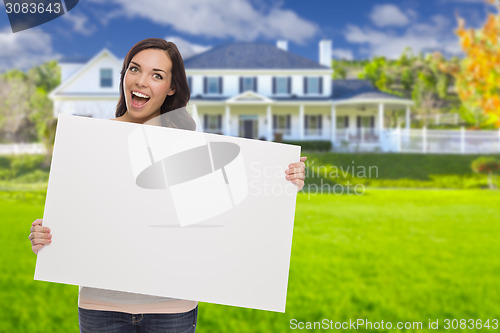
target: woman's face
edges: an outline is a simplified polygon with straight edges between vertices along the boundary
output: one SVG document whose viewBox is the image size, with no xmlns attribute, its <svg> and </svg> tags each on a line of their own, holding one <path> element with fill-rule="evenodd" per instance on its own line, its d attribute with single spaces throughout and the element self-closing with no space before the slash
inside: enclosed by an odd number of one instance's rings
<svg viewBox="0 0 500 333">
<path fill-rule="evenodd" d="M 160 108 L 164 102 L 166 97 L 175 93 L 175 89 L 171 88 L 171 80 L 172 76 L 171 72 L 172 66 L 172 62 L 165 51 L 157 49 L 146 49 L 136 54 L 132 59 L 128 67 L 124 77 L 123 86 L 127 110 L 127 115 L 128 120 L 133 122 L 142 123 L 160 115 Z"/>
</svg>

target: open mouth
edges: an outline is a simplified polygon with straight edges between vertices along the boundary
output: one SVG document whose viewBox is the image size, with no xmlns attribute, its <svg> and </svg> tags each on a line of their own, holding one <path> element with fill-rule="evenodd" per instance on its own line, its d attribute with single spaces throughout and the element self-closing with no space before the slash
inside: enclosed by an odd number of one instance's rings
<svg viewBox="0 0 500 333">
<path fill-rule="evenodd" d="M 132 91 L 131 94 L 131 103 L 133 107 L 140 108 L 144 106 L 150 99 L 150 96 L 147 95 L 143 93 L 136 91 Z"/>
</svg>

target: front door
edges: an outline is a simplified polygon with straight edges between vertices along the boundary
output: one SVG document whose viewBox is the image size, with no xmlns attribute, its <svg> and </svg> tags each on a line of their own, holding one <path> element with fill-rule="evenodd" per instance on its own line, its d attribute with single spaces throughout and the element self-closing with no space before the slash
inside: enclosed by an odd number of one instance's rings
<svg viewBox="0 0 500 333">
<path fill-rule="evenodd" d="M 248 119 L 243 121 L 243 137 L 245 138 L 249 138 L 253 139 L 254 137 L 254 121 L 252 120 L 248 120 Z"/>
<path fill-rule="evenodd" d="M 258 135 L 258 116 L 254 115 L 240 115 L 239 118 L 239 136 L 242 137 L 246 138 L 255 139 Z"/>
</svg>

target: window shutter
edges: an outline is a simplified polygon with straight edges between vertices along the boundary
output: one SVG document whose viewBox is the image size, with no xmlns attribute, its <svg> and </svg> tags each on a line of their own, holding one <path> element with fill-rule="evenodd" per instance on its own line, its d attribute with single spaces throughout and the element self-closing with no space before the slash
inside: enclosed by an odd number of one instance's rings
<svg viewBox="0 0 500 333">
<path fill-rule="evenodd" d="M 303 93 L 306 94 L 307 94 L 308 90 L 308 82 L 307 77 L 304 77 L 303 84 Z"/>
<path fill-rule="evenodd" d="M 291 115 L 287 115 L 286 118 L 286 126 L 287 130 L 290 130 L 291 128 Z"/>
<path fill-rule="evenodd" d="M 222 116 L 220 115 L 218 115 L 218 130 L 221 130 L 222 128 Z"/>
<path fill-rule="evenodd" d="M 276 130 L 277 128 L 277 115 L 273 115 L 273 129 Z"/>
<path fill-rule="evenodd" d="M 273 77 L 272 80 L 272 91 L 273 95 L 276 94 L 276 77 Z"/>
<path fill-rule="evenodd" d="M 322 128 L 322 115 L 318 115 L 318 129 L 321 130 Z"/>
<path fill-rule="evenodd" d="M 240 77 L 239 80 L 239 92 L 242 93 L 243 91 L 243 77 Z"/>
<path fill-rule="evenodd" d="M 257 77 L 254 77 L 253 88 L 254 92 L 257 92 Z"/>
<path fill-rule="evenodd" d="M 370 127 L 373 128 L 375 127 L 375 116 L 371 116 L 370 119 L 371 117 L 370 122 Z"/>
<path fill-rule="evenodd" d="M 361 116 L 358 116 L 356 117 L 357 121 L 357 128 L 361 128 L 361 124 L 362 126 L 361 121 Z"/>
<path fill-rule="evenodd" d="M 309 117 L 307 114 L 305 117 L 305 129 L 308 129 Z"/>
<path fill-rule="evenodd" d="M 205 129 L 208 129 L 208 116 L 206 113 L 203 117 L 203 125 Z"/>
<path fill-rule="evenodd" d="M 288 77 L 288 84 L 287 91 L 289 95 L 291 92 L 291 77 Z"/>
<path fill-rule="evenodd" d="M 323 77 L 319 77 L 319 94 L 322 94 L 323 92 Z"/>
<path fill-rule="evenodd" d="M 223 89 L 222 85 L 223 81 L 222 77 L 219 77 L 219 88 L 218 86 L 219 90 L 219 94 L 222 94 L 223 90 Z"/>
<path fill-rule="evenodd" d="M 207 94 L 208 84 L 208 79 L 209 78 L 205 77 L 203 79 L 203 93 L 206 94 Z"/>
<path fill-rule="evenodd" d="M 345 128 L 348 128 L 349 126 L 349 118 L 348 116 L 344 116 L 344 122 Z"/>
<path fill-rule="evenodd" d="M 191 96 L 192 94 L 192 90 L 193 92 L 192 87 L 192 78 L 190 75 L 188 78 L 188 83 L 190 94 Z"/>
</svg>

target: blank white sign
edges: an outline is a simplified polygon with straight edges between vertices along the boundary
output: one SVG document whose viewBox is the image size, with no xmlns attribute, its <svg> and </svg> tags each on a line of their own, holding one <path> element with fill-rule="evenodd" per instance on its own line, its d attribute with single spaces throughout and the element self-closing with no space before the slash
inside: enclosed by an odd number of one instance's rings
<svg viewBox="0 0 500 333">
<path fill-rule="evenodd" d="M 296 186 L 285 178 L 285 171 L 290 163 L 299 161 L 301 147 L 155 126 L 70 116 L 60 116 L 58 125 L 44 213 L 44 226 L 52 228 L 53 242 L 38 253 L 35 280 L 47 281 L 128 292 L 284 312 L 285 308 L 296 198 Z"/>
</svg>

